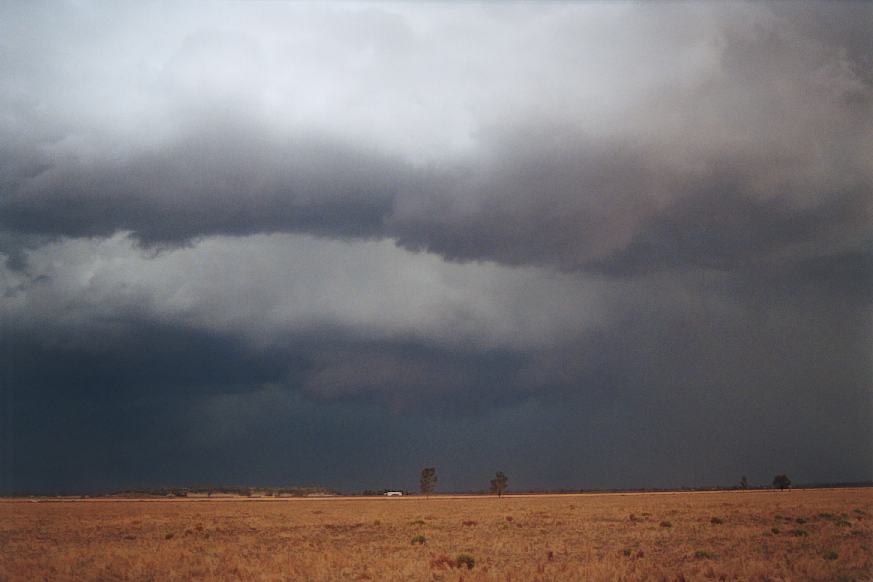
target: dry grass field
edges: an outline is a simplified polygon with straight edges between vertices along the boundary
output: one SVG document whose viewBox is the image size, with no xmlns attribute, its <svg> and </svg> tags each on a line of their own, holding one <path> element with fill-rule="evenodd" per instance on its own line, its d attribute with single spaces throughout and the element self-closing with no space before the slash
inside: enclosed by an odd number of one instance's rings
<svg viewBox="0 0 873 582">
<path fill-rule="evenodd" d="M 191 579 L 308 580 L 873 580 L 873 489 L 697 493 L 528 496 L 496 498 L 482 497 L 285 499 L 279 500 L 162 500 L 0 501 L 0 580 L 186 580 Z"/>
</svg>

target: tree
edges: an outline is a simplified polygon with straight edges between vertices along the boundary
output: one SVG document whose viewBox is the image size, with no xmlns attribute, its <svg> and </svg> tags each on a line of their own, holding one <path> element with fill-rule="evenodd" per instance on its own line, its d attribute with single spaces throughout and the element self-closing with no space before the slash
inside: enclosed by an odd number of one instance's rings
<svg viewBox="0 0 873 582">
<path fill-rule="evenodd" d="M 496 493 L 500 498 L 507 488 L 508 478 L 502 471 L 497 471 L 495 478 L 491 480 L 490 485 L 490 489 L 492 493 Z"/>
<path fill-rule="evenodd" d="M 740 483 L 740 488 L 743 489 L 748 489 L 748 482 L 747 478 L 744 474 L 741 478 Z"/>
<path fill-rule="evenodd" d="M 436 471 L 434 467 L 423 468 L 421 472 L 420 483 L 420 490 L 423 495 L 428 496 L 431 494 L 434 489 L 437 479 Z"/>
<path fill-rule="evenodd" d="M 788 476 L 784 474 L 780 474 L 775 476 L 773 480 L 773 486 L 777 487 L 781 490 L 790 487 L 791 481 Z"/>
</svg>

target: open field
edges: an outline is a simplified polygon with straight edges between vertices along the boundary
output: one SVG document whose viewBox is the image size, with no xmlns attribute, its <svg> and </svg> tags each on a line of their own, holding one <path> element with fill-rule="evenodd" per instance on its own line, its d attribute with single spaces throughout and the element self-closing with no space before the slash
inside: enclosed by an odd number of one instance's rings
<svg viewBox="0 0 873 582">
<path fill-rule="evenodd" d="M 51 501 L 6 500 L 0 503 L 0 580 L 169 580 L 204 579 L 289 580 L 710 580 L 873 580 L 873 489 L 820 490 L 531 496 L 506 497 L 358 498 L 257 500 L 119 500 Z"/>
</svg>

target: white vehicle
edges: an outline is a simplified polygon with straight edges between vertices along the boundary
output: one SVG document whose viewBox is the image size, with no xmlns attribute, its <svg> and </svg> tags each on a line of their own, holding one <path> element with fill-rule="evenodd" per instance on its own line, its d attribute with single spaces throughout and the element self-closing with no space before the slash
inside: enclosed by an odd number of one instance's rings
<svg viewBox="0 0 873 582">
<path fill-rule="evenodd" d="M 403 493 L 400 491 L 385 491 L 384 496 L 388 497 L 399 496 L 403 496 Z"/>
</svg>

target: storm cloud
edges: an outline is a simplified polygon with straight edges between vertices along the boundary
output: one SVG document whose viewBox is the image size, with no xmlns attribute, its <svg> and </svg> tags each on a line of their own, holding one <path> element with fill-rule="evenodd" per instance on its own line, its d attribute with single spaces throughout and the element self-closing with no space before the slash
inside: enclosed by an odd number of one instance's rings
<svg viewBox="0 0 873 582">
<path fill-rule="evenodd" d="M 873 9 L 863 3 L 648 5 L 635 4 L 371 5 L 242 4 L 120 7 L 95 2 L 3 7 L 0 28 L 0 208 L 0 317 L 4 343 L 3 489 L 102 488 L 173 482 L 319 482 L 346 489 L 410 485 L 419 464 L 439 463 L 447 487 L 474 488 L 498 463 L 520 487 L 588 487 L 732 483 L 743 473 L 762 482 L 783 471 L 799 482 L 863 480 L 873 477 L 873 406 L 871 353 L 873 154 Z"/>
</svg>

